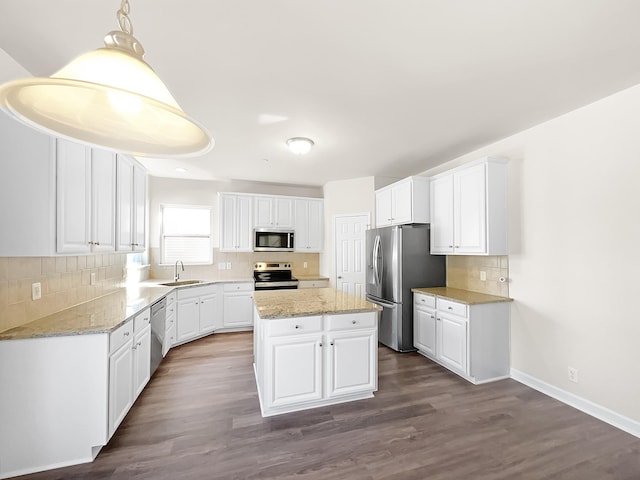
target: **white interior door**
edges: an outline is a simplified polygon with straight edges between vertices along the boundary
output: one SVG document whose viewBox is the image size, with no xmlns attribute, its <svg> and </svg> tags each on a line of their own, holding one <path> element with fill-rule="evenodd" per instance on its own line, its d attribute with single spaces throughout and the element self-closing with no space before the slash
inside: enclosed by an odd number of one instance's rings
<svg viewBox="0 0 640 480">
<path fill-rule="evenodd" d="M 366 294 L 365 261 L 365 231 L 370 223 L 370 214 L 360 214 L 358 215 L 341 215 L 335 217 L 335 230 L 336 280 L 335 284 L 337 289 L 363 298 Z"/>
</svg>

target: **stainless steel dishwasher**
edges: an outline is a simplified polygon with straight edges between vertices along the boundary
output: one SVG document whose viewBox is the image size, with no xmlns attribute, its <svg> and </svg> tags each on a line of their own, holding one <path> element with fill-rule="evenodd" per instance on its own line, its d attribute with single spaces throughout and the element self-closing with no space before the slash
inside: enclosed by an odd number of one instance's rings
<svg viewBox="0 0 640 480">
<path fill-rule="evenodd" d="M 164 297 L 151 306 L 151 348 L 150 354 L 151 356 L 150 365 L 151 376 L 158 367 L 162 359 L 162 349 L 165 332 L 166 312 L 166 297 Z"/>
</svg>

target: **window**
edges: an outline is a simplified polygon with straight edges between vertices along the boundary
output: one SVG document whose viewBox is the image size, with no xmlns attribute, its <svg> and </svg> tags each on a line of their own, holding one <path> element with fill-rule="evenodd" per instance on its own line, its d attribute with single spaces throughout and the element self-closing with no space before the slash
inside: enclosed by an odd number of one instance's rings
<svg viewBox="0 0 640 480">
<path fill-rule="evenodd" d="M 187 264 L 212 264 L 212 255 L 211 208 L 194 206 L 162 206 L 161 259 L 162 264 L 172 264 L 179 260 Z"/>
</svg>

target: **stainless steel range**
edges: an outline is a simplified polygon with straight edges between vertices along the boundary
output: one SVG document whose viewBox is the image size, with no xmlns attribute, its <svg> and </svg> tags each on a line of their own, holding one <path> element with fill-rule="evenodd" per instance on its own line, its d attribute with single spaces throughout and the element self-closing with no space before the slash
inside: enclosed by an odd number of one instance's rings
<svg viewBox="0 0 640 480">
<path fill-rule="evenodd" d="M 292 276 L 290 263 L 278 262 L 257 262 L 254 266 L 254 279 L 256 291 L 288 289 L 298 289 L 298 280 Z"/>
</svg>

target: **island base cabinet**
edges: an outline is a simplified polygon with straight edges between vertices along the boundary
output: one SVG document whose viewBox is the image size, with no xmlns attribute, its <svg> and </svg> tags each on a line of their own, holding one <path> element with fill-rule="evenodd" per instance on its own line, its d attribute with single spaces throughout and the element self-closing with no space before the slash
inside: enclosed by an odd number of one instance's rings
<svg viewBox="0 0 640 480">
<path fill-rule="evenodd" d="M 328 335 L 328 356 L 327 361 L 328 372 L 327 396 L 332 397 L 375 391 L 377 386 L 377 337 L 374 329 L 363 332 L 357 331 L 356 332 L 336 333 Z"/>
<path fill-rule="evenodd" d="M 255 310 L 254 347 L 254 364 L 262 414 L 268 416 L 372 397 L 377 387 L 377 312 L 270 319 L 262 319 Z"/>
<path fill-rule="evenodd" d="M 269 357 L 266 361 L 270 367 L 270 375 L 274 379 L 269 385 L 268 397 L 270 405 L 274 407 L 322 399 L 322 337 L 318 335 L 303 337 L 282 337 L 273 339 L 270 343 Z"/>
</svg>

